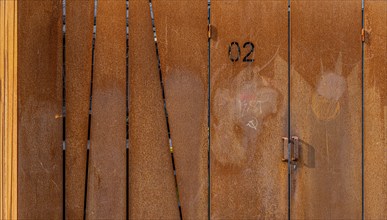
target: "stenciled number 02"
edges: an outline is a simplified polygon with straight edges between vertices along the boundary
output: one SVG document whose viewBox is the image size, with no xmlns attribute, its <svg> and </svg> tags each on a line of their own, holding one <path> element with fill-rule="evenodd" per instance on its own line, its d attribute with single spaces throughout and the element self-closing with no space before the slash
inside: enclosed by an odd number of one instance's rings
<svg viewBox="0 0 387 220">
<path fill-rule="evenodd" d="M 241 49 L 238 42 L 232 42 L 229 46 L 229 52 L 228 50 L 230 60 L 233 62 L 237 62 L 240 58 L 241 54 Z M 248 58 L 253 54 L 254 50 L 254 44 L 251 42 L 246 42 L 245 44 L 244 42 L 243 48 L 245 48 L 249 47 L 250 49 L 250 50 L 243 59 L 243 62 L 254 62 L 254 59 Z"/>
</svg>

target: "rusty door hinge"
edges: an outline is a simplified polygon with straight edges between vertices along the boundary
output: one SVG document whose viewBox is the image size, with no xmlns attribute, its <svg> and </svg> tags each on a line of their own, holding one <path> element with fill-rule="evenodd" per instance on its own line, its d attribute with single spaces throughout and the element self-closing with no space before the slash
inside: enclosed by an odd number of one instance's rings
<svg viewBox="0 0 387 220">
<path fill-rule="evenodd" d="M 298 161 L 299 157 L 299 138 L 296 136 L 292 136 L 292 138 L 291 142 L 293 146 L 292 152 L 292 156 L 291 160 L 294 161 Z"/>
<path fill-rule="evenodd" d="M 363 42 L 365 42 L 365 30 L 363 27 L 361 34 L 362 43 Z"/>
<path fill-rule="evenodd" d="M 212 28 L 211 24 L 208 24 L 207 30 L 208 38 L 209 39 L 211 39 L 212 35 Z"/>
<path fill-rule="evenodd" d="M 283 156 L 282 160 L 283 162 L 287 162 L 288 160 L 288 155 L 289 143 L 289 139 L 286 137 L 282 137 L 283 141 Z"/>
<path fill-rule="evenodd" d="M 296 136 L 292 136 L 291 140 L 289 141 L 290 140 L 286 137 L 283 137 L 283 157 L 282 161 L 284 162 L 288 162 L 289 158 L 289 156 L 291 157 L 291 161 L 295 162 L 298 161 L 299 157 L 299 138 Z M 289 151 L 290 149 L 290 153 Z"/>
<path fill-rule="evenodd" d="M 369 41 L 370 33 L 363 28 L 361 34 L 361 36 L 362 42 L 367 43 Z"/>
</svg>

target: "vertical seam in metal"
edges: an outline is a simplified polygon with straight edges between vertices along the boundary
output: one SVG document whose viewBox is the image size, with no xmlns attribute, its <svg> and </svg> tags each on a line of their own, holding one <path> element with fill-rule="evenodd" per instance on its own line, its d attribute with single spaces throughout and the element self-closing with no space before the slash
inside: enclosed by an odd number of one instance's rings
<svg viewBox="0 0 387 220">
<path fill-rule="evenodd" d="M 63 131 L 62 132 L 63 137 L 62 148 L 62 167 L 62 174 L 63 192 L 62 197 L 63 195 L 62 202 L 63 202 L 62 207 L 62 216 L 63 220 L 67 219 L 66 218 L 66 100 L 66 46 L 66 0 L 63 0 L 62 5 L 62 88 L 62 127 Z"/>
<path fill-rule="evenodd" d="M 84 210 L 83 219 L 86 220 L 87 208 L 87 201 L 88 181 L 89 166 L 90 150 L 90 143 L 91 123 L 92 105 L 93 85 L 94 71 L 95 51 L 96 35 L 97 23 L 97 16 L 98 0 L 92 0 L 94 1 L 94 5 L 93 14 L 94 14 L 93 19 L 93 27 L 92 48 L 92 57 L 91 68 L 90 89 L 89 108 L 88 129 L 88 139 L 86 149 L 87 147 L 86 160 L 86 164 L 85 185 L 84 206 Z"/>
<path fill-rule="evenodd" d="M 126 24 L 125 28 L 126 38 L 126 219 L 129 219 L 129 214 L 130 216 L 129 209 L 129 94 L 129 63 L 129 0 L 126 0 L 126 5 L 125 3 L 126 11 Z"/>
<path fill-rule="evenodd" d="M 364 220 L 365 218 L 365 194 L 364 175 L 364 128 L 364 103 L 365 99 L 364 92 L 364 78 L 365 80 L 364 73 L 364 67 L 365 61 L 364 57 L 365 53 L 365 43 L 362 39 L 362 124 L 361 122 L 362 126 L 362 137 L 361 139 L 362 147 L 362 172 L 362 218 Z M 362 23 L 362 30 L 366 29 L 365 28 L 365 24 L 364 21 L 365 17 L 364 10 L 364 4 L 365 4 L 364 0 L 362 0 L 362 17 L 361 15 Z"/>
<path fill-rule="evenodd" d="M 288 0 L 288 141 L 289 139 L 288 147 L 288 158 L 290 158 L 290 155 L 291 146 L 289 146 L 290 143 L 291 131 L 291 87 L 290 89 L 291 83 L 291 0 Z M 291 216 L 291 166 L 290 159 L 288 161 L 288 220 L 290 220 Z"/>
<path fill-rule="evenodd" d="M 168 134 L 170 153 L 172 162 L 173 172 L 175 183 L 175 187 L 178 205 L 180 220 L 182 220 L 183 219 L 180 199 L 178 185 L 177 178 L 177 174 L 174 159 L 172 140 L 169 123 L 167 107 L 166 100 L 165 89 L 162 74 L 161 65 L 161 61 L 159 53 L 157 38 L 157 31 L 155 23 L 153 7 L 152 2 L 152 0 L 149 0 L 150 12 L 151 17 L 152 21 L 152 26 L 154 37 L 153 35 L 155 45 L 156 55 L 158 64 L 158 68 L 160 81 L 164 106 L 164 111 L 165 115 Z"/>
<path fill-rule="evenodd" d="M 211 38 L 208 38 L 208 220 L 212 219 L 211 218 L 211 129 L 210 125 L 211 121 L 211 70 L 211 42 Z M 211 25 L 211 0 L 208 0 L 208 24 Z"/>
</svg>

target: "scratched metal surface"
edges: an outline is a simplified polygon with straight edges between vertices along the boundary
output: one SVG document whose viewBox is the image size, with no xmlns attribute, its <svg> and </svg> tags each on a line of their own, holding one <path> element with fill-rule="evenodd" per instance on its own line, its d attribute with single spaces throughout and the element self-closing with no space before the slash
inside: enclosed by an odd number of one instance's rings
<svg viewBox="0 0 387 220">
<path fill-rule="evenodd" d="M 189 0 L 183 1 L 153 0 L 154 12 L 161 64 L 166 96 L 166 103 L 169 119 L 171 135 L 174 151 L 177 176 L 183 219 L 207 219 L 207 195 L 208 187 L 207 168 L 208 130 L 207 122 L 208 109 L 207 105 L 208 91 L 208 71 L 207 14 L 207 0 Z"/>
<path fill-rule="evenodd" d="M 92 52 L 93 23 L 94 11 L 94 1 L 89 1 L 67 0 L 66 3 L 66 218 L 71 219 L 82 219 L 84 212 L 85 179 L 86 169 L 86 156 L 88 136 L 88 126 L 91 74 Z"/>
<path fill-rule="evenodd" d="M 93 96 L 91 126 L 91 134 L 88 193 L 87 202 L 87 219 L 122 219 L 126 217 L 126 4 L 125 0 L 105 0 L 98 2 L 97 26 L 95 52 L 95 69 L 93 81 Z"/>
<path fill-rule="evenodd" d="M 369 34 L 366 39 L 365 48 L 365 131 L 365 212 L 365 219 L 387 219 L 387 1 L 368 1 L 365 2 L 365 28 Z"/>
<path fill-rule="evenodd" d="M 130 147 L 129 158 L 129 213 L 131 219 L 179 219 L 179 214 L 173 170 L 169 147 L 168 134 L 164 111 L 163 101 L 154 40 L 150 12 L 149 0 L 129 1 L 129 65 L 130 89 L 129 132 Z"/>
<path fill-rule="evenodd" d="M 362 83 L 361 70 L 362 53 L 361 42 L 361 0 L 337 1 L 319 1 L 293 0 L 291 4 L 291 55 L 292 59 L 291 84 L 291 134 L 299 137 L 301 144 L 300 160 L 297 165 L 296 169 L 292 169 L 291 211 L 293 219 L 361 219 L 362 189 L 362 178 L 361 174 L 362 154 L 361 145 L 362 135 L 361 130 L 362 94 L 361 87 Z"/>
<path fill-rule="evenodd" d="M 60 116 L 62 111 L 62 1 L 18 1 L 18 101 L 18 208 L 18 219 L 61 219 L 63 211 L 62 201 L 63 197 L 62 184 L 62 166 L 63 162 L 62 155 L 62 120 Z"/>
<path fill-rule="evenodd" d="M 287 90 L 288 86 L 287 39 L 287 0 L 275 1 L 222 1 L 211 1 L 211 20 L 214 30 L 213 37 L 211 41 L 211 219 L 285 219 L 287 215 L 287 164 L 282 162 L 283 152 L 282 137 L 287 136 Z M 231 62 L 229 55 L 229 47 L 232 42 L 238 42 L 241 48 L 241 55 L 239 61 Z M 247 59 L 254 59 L 254 62 L 242 62 L 244 58 L 250 50 L 249 46 L 243 47 L 246 42 L 253 42 L 255 50 Z M 232 51 L 232 58 L 236 58 L 238 53 L 234 44 Z"/>
</svg>

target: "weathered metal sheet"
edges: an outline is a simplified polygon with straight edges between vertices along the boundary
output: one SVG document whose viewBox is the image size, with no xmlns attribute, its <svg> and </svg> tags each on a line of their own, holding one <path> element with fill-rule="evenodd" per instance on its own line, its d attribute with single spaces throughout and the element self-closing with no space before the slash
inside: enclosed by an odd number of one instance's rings
<svg viewBox="0 0 387 220">
<path fill-rule="evenodd" d="M 364 178 L 365 204 L 365 219 L 387 219 L 387 1 L 373 1 L 367 0 L 365 3 L 365 28 L 368 33 L 365 40 L 365 73 L 364 71 L 365 83 L 364 93 L 365 100 L 364 113 L 365 157 L 364 162 L 365 174 Z"/>
<path fill-rule="evenodd" d="M 18 200 L 18 219 L 61 219 L 63 212 L 63 189 L 62 126 L 62 79 L 62 1 L 18 1 L 18 79 Z"/>
<path fill-rule="evenodd" d="M 94 1 L 67 0 L 66 3 L 66 96 L 66 219 L 82 219 L 84 214 L 85 179 L 86 171 L 86 157 L 88 137 L 88 121 L 89 115 L 90 93 L 92 54 L 93 23 L 94 13 Z"/>
<path fill-rule="evenodd" d="M 214 30 L 211 42 L 211 168 L 211 219 L 287 219 L 287 163 L 282 163 L 283 151 L 282 137 L 287 136 L 288 88 L 288 49 L 287 18 L 288 0 L 274 1 L 257 0 L 245 1 L 219 1 L 211 1 L 211 22 Z"/>
<path fill-rule="evenodd" d="M 163 81 L 165 89 L 166 100 L 171 136 L 174 152 L 178 186 L 183 219 L 207 219 L 208 193 L 207 153 L 208 145 L 208 123 L 207 119 L 208 111 L 208 67 L 207 12 L 207 0 L 191 0 L 183 1 L 153 0 L 153 6 Z"/>
<path fill-rule="evenodd" d="M 292 0 L 291 5 L 291 88 L 291 134 L 299 137 L 300 143 L 300 158 L 296 166 L 292 166 L 291 215 L 293 219 L 361 219 L 362 215 L 362 123 L 362 76 L 361 72 L 362 58 L 361 36 L 362 22 L 362 11 L 361 0 L 335 1 L 324 1 Z"/>
<path fill-rule="evenodd" d="M 150 13 L 150 6 L 148 0 L 129 1 L 129 77 L 130 81 L 129 88 L 130 99 L 129 110 L 129 142 L 130 146 L 129 157 L 129 213 L 130 219 L 179 219 L 179 212 L 171 156 L 169 152 L 169 146 L 167 126 L 164 111 L 163 99 L 157 60 Z"/>
<path fill-rule="evenodd" d="M 105 0 L 98 2 L 97 26 L 95 52 L 95 71 L 93 77 L 93 83 L 90 151 L 88 192 L 87 197 L 87 211 L 86 215 L 88 219 L 122 219 L 126 217 L 126 0 Z"/>
</svg>

